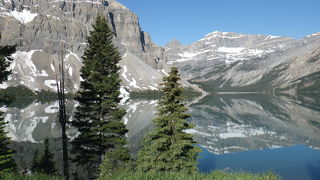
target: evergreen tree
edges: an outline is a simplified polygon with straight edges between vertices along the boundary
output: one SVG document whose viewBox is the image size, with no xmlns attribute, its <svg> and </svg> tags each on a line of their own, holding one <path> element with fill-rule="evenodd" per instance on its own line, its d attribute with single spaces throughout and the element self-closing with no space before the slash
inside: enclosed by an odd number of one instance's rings
<svg viewBox="0 0 320 180">
<path fill-rule="evenodd" d="M 130 155 L 127 148 L 119 148 L 112 151 L 107 152 L 104 157 L 101 164 L 100 165 L 100 173 L 99 175 L 101 178 L 115 174 L 117 172 L 121 171 L 125 171 L 129 169 L 129 165 Z"/>
<path fill-rule="evenodd" d="M 144 141 L 144 147 L 139 151 L 137 162 L 138 170 L 142 172 L 185 172 L 192 173 L 197 171 L 197 156 L 200 151 L 199 148 L 194 146 L 195 142 L 190 134 L 185 133 L 184 131 L 193 127 L 194 126 L 186 122 L 186 119 L 190 117 L 190 115 L 186 113 L 187 109 L 184 104 L 182 95 L 183 89 L 180 83 L 180 77 L 177 68 L 173 67 L 168 77 L 164 77 L 163 88 L 164 95 L 162 97 L 157 107 L 158 110 L 157 117 L 153 120 L 155 124 L 155 129 L 146 135 Z"/>
<path fill-rule="evenodd" d="M 2 117 L 3 113 L 1 111 L 0 113 L 0 175 L 1 173 L 10 172 L 14 172 L 16 167 L 16 165 L 13 157 L 14 155 L 14 151 L 8 147 L 10 138 L 8 137 L 7 136 L 7 132 L 4 130 L 6 123 Z"/>
<path fill-rule="evenodd" d="M 43 152 L 39 158 L 37 151 L 35 154 L 34 161 L 33 159 L 31 170 L 33 171 L 31 172 L 36 172 L 40 173 L 47 174 L 51 175 L 56 173 L 57 171 L 55 168 L 55 164 L 53 160 L 54 154 L 51 153 L 49 149 L 49 139 L 45 139 L 44 144 L 44 148 Z"/>
<path fill-rule="evenodd" d="M 36 150 L 34 154 L 34 158 L 31 165 L 31 171 L 34 172 L 41 172 L 40 167 L 40 157 L 37 150 Z"/>
<path fill-rule="evenodd" d="M 126 141 L 125 135 L 127 131 L 126 127 L 121 121 L 126 112 L 118 107 L 121 98 L 119 98 L 120 92 L 120 85 L 119 68 L 118 64 L 122 57 L 112 43 L 113 35 L 104 17 L 98 16 L 93 26 L 93 30 L 88 38 L 88 45 L 82 58 L 84 65 L 81 70 L 81 76 L 83 80 L 80 84 L 80 88 L 75 99 L 79 102 L 72 125 L 78 129 L 79 135 L 71 142 L 73 152 L 77 153 L 75 160 L 79 163 L 87 164 L 91 168 L 90 172 L 97 173 L 99 163 L 104 159 L 113 165 L 109 168 L 115 168 L 120 161 L 127 161 L 129 156 L 128 150 L 124 148 Z M 113 154 L 112 157 L 107 154 Z"/>
<path fill-rule="evenodd" d="M 12 71 L 7 68 L 9 67 L 11 62 L 14 59 L 10 56 L 16 51 L 16 46 L 10 46 L 6 45 L 8 46 L 0 46 L 0 84 L 7 80 L 7 79 L 11 72 Z M 0 35 L 0 41 L 1 39 L 1 33 Z"/>
<path fill-rule="evenodd" d="M 15 171 L 16 166 L 13 158 L 14 154 L 14 152 L 12 149 L 8 148 L 10 138 L 7 137 L 7 133 L 4 129 L 6 124 L 6 122 L 4 122 L 4 118 L 2 117 L 3 113 L 1 111 L 0 113 L 0 173 L 6 172 L 10 172 Z M 15 46 L 0 46 L 0 84 L 7 80 L 8 77 L 11 72 L 8 68 L 12 60 L 11 53 L 12 55 L 15 51 Z M 0 35 L 0 40 L 1 38 L 1 33 Z"/>
</svg>

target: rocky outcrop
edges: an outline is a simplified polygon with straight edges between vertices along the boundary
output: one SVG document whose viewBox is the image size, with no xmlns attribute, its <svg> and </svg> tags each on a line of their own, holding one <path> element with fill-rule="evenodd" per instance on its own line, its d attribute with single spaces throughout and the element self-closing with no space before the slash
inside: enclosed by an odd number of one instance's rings
<svg viewBox="0 0 320 180">
<path fill-rule="evenodd" d="M 127 53 L 131 54 L 130 58 L 136 59 L 145 63 L 145 66 L 154 69 L 157 73 L 152 76 L 159 78 L 150 84 L 141 77 L 134 76 L 130 79 L 123 79 L 123 85 L 125 89 L 129 90 L 150 89 L 150 87 L 159 88 L 153 84 L 160 82 L 163 76 L 162 69 L 167 69 L 166 65 L 160 60 L 163 60 L 164 50 L 153 43 L 148 33 L 142 31 L 140 27 L 138 17 L 127 8 L 114 0 L 94 0 L 90 1 L 86 0 L 66 0 L 62 1 L 50 0 L 45 1 L 39 0 L 0 0 L 0 31 L 2 34 L 1 44 L 18 44 L 18 51 L 13 55 L 15 59 L 11 67 L 13 68 L 13 74 L 6 83 L 2 87 L 13 85 L 24 85 L 33 90 L 43 89 L 48 90 L 55 90 L 55 75 L 58 70 L 58 64 L 63 60 L 65 64 L 66 79 L 68 92 L 75 92 L 79 87 L 80 77 L 79 71 L 81 67 L 81 57 L 86 46 L 86 38 L 92 28 L 91 26 L 98 14 L 105 16 L 109 24 L 115 35 L 114 42 L 123 56 Z M 144 87 L 132 86 L 132 79 L 142 79 L 140 83 Z M 126 61 L 124 56 L 124 61 L 120 64 L 124 65 Z M 139 68 L 138 63 L 132 63 L 138 66 L 133 68 Z M 141 67 L 140 71 L 145 71 Z M 121 73 L 125 73 L 123 69 Z"/>
<path fill-rule="evenodd" d="M 207 91 L 257 91 L 294 90 L 300 90 L 309 91 L 319 89 L 320 59 L 320 32 L 298 40 L 286 37 L 241 34 L 226 32 L 220 32 L 214 31 L 198 41 L 190 45 L 182 45 L 175 41 L 165 46 L 168 63 L 180 67 L 183 77 L 191 82 L 198 84 Z"/>
</svg>

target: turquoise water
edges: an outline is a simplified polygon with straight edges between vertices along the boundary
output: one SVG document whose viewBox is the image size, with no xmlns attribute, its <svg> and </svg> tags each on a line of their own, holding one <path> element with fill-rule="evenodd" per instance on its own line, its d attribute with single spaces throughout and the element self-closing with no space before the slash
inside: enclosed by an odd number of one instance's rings
<svg viewBox="0 0 320 180">
<path fill-rule="evenodd" d="M 267 171 L 271 171 L 277 174 L 285 180 L 320 180 L 320 151 L 307 147 L 303 145 L 297 145 L 295 146 L 287 147 L 275 149 L 247 151 L 236 153 L 218 155 L 211 153 L 204 148 L 203 151 L 200 155 L 199 162 L 198 166 L 201 172 L 209 172 L 216 169 L 224 169 L 230 171 L 243 171 L 257 173 L 262 173 Z"/>
</svg>

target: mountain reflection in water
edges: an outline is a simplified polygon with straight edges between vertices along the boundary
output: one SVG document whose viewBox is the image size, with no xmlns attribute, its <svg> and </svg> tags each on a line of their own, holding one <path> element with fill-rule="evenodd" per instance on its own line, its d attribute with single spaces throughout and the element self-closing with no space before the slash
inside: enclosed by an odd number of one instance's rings
<svg viewBox="0 0 320 180">
<path fill-rule="evenodd" d="M 282 94 L 278 95 L 266 94 L 218 94 L 207 96 L 189 107 L 189 111 L 192 116 L 189 121 L 195 124 L 195 128 L 187 131 L 192 134 L 200 146 L 204 148 L 209 152 L 216 154 L 225 154 L 252 150 L 271 149 L 296 145 L 299 144 L 307 146 L 317 150 L 320 149 L 320 94 L 300 94 L 295 96 Z M 58 102 L 42 103 L 35 102 L 23 108 L 9 107 L 0 109 L 5 112 L 5 120 L 9 123 L 6 128 L 10 136 L 15 142 L 13 146 L 19 155 L 19 168 L 29 167 L 34 153 L 31 149 L 22 153 L 22 148 L 28 141 L 30 146 L 42 142 L 47 137 L 55 139 L 60 137 L 60 128 L 57 124 Z M 155 116 L 156 110 L 157 100 L 150 100 L 132 99 L 121 106 L 126 109 L 127 113 L 123 120 L 129 130 L 128 135 L 129 148 L 133 154 L 136 154 L 141 144 L 142 139 L 146 132 L 152 130 L 152 123 L 151 119 Z M 77 102 L 69 100 L 67 104 L 68 114 L 73 114 Z M 68 134 L 70 138 L 74 137 L 77 133 L 74 129 L 70 128 Z M 22 165 L 21 163 L 24 156 L 30 158 Z M 57 159 L 61 158 L 57 151 Z"/>
<path fill-rule="evenodd" d="M 210 151 L 216 154 L 220 154 L 250 150 L 266 149 L 283 147 L 301 144 L 317 149 L 320 147 L 320 105 L 319 96 L 311 94 L 306 94 L 297 96 L 279 95 L 266 95 L 258 94 L 254 95 L 250 94 L 237 95 L 228 94 L 224 95 L 208 96 L 196 104 L 194 104 L 189 108 L 192 115 L 192 122 L 196 124 L 196 127 L 189 131 L 194 134 L 197 142 Z"/>
</svg>

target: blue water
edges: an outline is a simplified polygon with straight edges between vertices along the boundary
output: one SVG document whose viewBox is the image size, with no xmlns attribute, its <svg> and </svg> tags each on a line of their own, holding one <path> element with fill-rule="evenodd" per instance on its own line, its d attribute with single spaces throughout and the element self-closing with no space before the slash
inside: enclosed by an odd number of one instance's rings
<svg viewBox="0 0 320 180">
<path fill-rule="evenodd" d="M 198 167 L 201 172 L 209 172 L 216 169 L 222 169 L 234 171 L 243 171 L 255 173 L 262 173 L 267 171 L 271 171 L 275 173 L 280 176 L 284 180 L 320 180 L 320 151 L 308 147 L 303 145 L 298 145 L 294 146 L 275 149 L 263 150 L 247 151 L 243 152 L 219 155 L 214 154 L 210 152 L 203 148 L 200 154 L 199 163 Z"/>
</svg>

